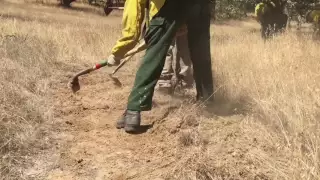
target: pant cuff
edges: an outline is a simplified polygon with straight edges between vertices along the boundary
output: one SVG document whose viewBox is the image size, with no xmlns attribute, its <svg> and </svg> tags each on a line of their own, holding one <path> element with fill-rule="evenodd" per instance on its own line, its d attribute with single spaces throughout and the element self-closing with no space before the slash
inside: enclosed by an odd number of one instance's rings
<svg viewBox="0 0 320 180">
<path fill-rule="evenodd" d="M 152 108 L 149 106 L 145 106 L 139 107 L 128 104 L 127 106 L 127 110 L 136 111 L 150 111 Z"/>
</svg>

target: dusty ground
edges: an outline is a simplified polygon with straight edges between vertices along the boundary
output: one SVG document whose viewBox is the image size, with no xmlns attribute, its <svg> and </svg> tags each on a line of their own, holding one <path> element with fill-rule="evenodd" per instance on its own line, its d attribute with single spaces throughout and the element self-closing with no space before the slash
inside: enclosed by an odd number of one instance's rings
<svg viewBox="0 0 320 180">
<path fill-rule="evenodd" d="M 27 138 L 34 143 L 18 147 L 31 149 L 28 153 L 20 154 L 19 158 L 28 157 L 21 163 L 3 163 L 1 169 L 20 167 L 16 170 L 2 171 L 11 173 L 3 175 L 3 179 L 44 179 L 59 180 L 154 179 L 264 179 L 319 179 L 318 123 L 316 123 L 319 107 L 309 102 L 319 103 L 317 79 L 319 80 L 318 45 L 302 35 L 291 34 L 268 44 L 263 44 L 259 37 L 259 27 L 252 19 L 244 22 L 232 21 L 219 25 L 213 25 L 213 63 L 216 79 L 218 101 L 210 114 L 203 115 L 201 107 L 193 103 L 194 92 L 190 90 L 179 92 L 173 97 L 156 92 L 153 111 L 143 113 L 143 122 L 147 132 L 135 135 L 131 135 L 115 128 L 114 123 L 123 112 L 128 94 L 132 85 L 135 71 L 138 65 L 138 60 L 144 53 L 139 54 L 117 74 L 124 86 L 120 88 L 115 86 L 107 75 L 113 69 L 102 69 L 80 79 L 82 89 L 74 95 L 67 87 L 67 82 L 74 73 L 99 61 L 107 56 L 115 40 L 120 36 L 121 20 L 118 12 L 108 17 L 104 17 L 101 9 L 94 8 L 76 3 L 72 9 L 64 9 L 51 2 L 41 5 L 30 2 L 12 1 L 2 0 L 0 12 L 2 46 L 4 69 L 12 68 L 11 63 L 19 61 L 24 63 L 18 65 L 31 71 L 22 69 L 25 75 L 16 77 L 29 84 L 29 73 L 35 74 L 34 82 L 40 91 L 29 90 L 36 97 L 41 97 L 42 101 L 31 101 L 38 106 L 47 107 L 38 112 L 50 112 L 50 118 L 43 116 L 41 123 L 32 122 Z M 5 78 L 9 71 L 2 73 L 5 82 L 11 82 L 12 78 Z M 34 58 L 36 53 L 40 54 L 38 59 Z M 38 143 L 39 149 L 32 148 Z M 307 92 L 306 87 L 312 89 Z"/>
</svg>

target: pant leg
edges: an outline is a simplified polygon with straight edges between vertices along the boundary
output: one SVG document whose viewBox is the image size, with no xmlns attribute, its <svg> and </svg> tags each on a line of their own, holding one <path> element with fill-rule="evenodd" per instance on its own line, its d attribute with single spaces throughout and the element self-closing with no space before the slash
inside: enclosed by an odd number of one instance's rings
<svg viewBox="0 0 320 180">
<path fill-rule="evenodd" d="M 285 14 L 280 14 L 276 17 L 274 18 L 278 18 L 276 20 L 276 33 L 283 33 L 285 30 L 286 24 L 287 26 L 288 16 Z"/>
<path fill-rule="evenodd" d="M 123 57 L 127 52 L 135 47 L 139 41 L 139 38 L 141 34 L 142 26 L 144 18 L 145 0 L 127 0 L 125 3 L 122 20 L 122 37 L 117 41 L 115 45 L 112 49 L 112 54 L 117 58 L 118 58 L 122 59 Z"/>
<path fill-rule="evenodd" d="M 188 35 L 187 33 L 176 37 L 176 53 L 175 51 L 176 58 L 176 62 L 178 67 L 176 68 L 178 72 L 178 74 L 182 79 L 183 82 L 186 83 L 187 86 L 191 86 L 193 83 L 192 65 L 192 61 L 191 60 L 189 46 L 188 39 Z"/>
<path fill-rule="evenodd" d="M 173 62 L 174 54 L 173 54 L 175 47 L 174 43 L 172 43 L 169 48 L 166 55 L 165 62 L 163 69 L 161 73 L 161 75 L 158 82 L 157 86 L 160 88 L 162 87 L 169 88 L 171 87 L 171 79 L 173 75 L 174 72 L 173 67 Z"/>
<path fill-rule="evenodd" d="M 264 40 L 268 38 L 269 34 L 269 28 L 268 24 L 261 24 L 261 36 Z"/>
<path fill-rule="evenodd" d="M 155 86 L 161 74 L 164 65 L 165 57 L 173 39 L 176 31 L 181 26 L 183 17 L 185 16 L 185 12 L 186 10 L 183 5 L 184 1 L 180 0 L 167 0 L 163 6 L 158 13 L 158 14 L 153 17 L 150 23 L 150 26 L 147 32 L 145 39 L 147 44 L 147 48 L 145 56 L 143 58 L 142 63 L 137 72 L 135 80 L 133 89 L 129 95 L 127 109 L 137 111 L 146 111 L 151 110 L 152 104 L 152 100 Z"/>
<path fill-rule="evenodd" d="M 180 58 L 178 49 L 177 40 L 177 36 L 175 36 L 173 43 L 174 45 L 172 50 L 173 56 L 172 69 L 173 67 L 173 75 L 170 79 L 171 82 L 173 86 L 176 86 L 180 77 L 179 74 L 180 70 L 180 66 L 179 62 Z"/>
<path fill-rule="evenodd" d="M 162 75 L 166 75 L 171 74 L 172 76 L 173 70 L 172 66 L 173 60 L 173 50 L 175 45 L 173 44 L 175 43 L 172 43 L 169 48 L 166 55 L 164 67 L 162 71 Z"/>
<path fill-rule="evenodd" d="M 191 12 L 188 19 L 188 37 L 190 53 L 191 59 L 193 64 L 195 83 L 196 81 L 197 98 L 198 100 L 212 98 L 213 92 L 213 83 L 211 59 L 210 44 L 210 16 L 211 10 L 209 1 L 201 0 L 197 0 L 195 5 L 192 7 Z"/>
</svg>

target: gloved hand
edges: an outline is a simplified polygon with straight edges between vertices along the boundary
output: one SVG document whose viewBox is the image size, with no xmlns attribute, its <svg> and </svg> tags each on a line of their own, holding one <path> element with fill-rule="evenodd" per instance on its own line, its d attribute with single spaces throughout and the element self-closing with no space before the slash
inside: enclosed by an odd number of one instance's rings
<svg viewBox="0 0 320 180">
<path fill-rule="evenodd" d="M 115 57 L 112 53 L 107 59 L 108 64 L 112 66 L 116 66 L 120 64 L 121 58 Z"/>
</svg>

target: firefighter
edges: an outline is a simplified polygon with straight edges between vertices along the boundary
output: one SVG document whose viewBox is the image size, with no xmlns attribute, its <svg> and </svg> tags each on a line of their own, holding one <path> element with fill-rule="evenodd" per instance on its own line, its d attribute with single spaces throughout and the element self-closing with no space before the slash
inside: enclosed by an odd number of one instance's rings
<svg viewBox="0 0 320 180">
<path fill-rule="evenodd" d="M 118 65 L 121 59 L 123 59 L 124 55 L 138 44 L 141 34 L 142 26 L 144 22 L 146 3 L 148 2 L 145 0 L 127 0 L 125 3 L 122 22 L 123 27 L 122 32 L 122 37 L 117 41 L 115 46 L 112 49 L 111 55 L 109 56 L 107 60 L 110 65 Z M 158 87 L 168 92 L 172 92 L 172 79 L 177 73 L 181 79 L 187 86 L 191 86 L 193 79 L 191 74 L 192 70 L 190 57 L 188 53 L 187 37 L 187 33 L 181 33 L 177 39 L 172 42 L 173 44 L 169 50 L 167 54 L 166 63 L 166 67 L 162 73 L 161 81 L 159 82 Z M 163 4 L 165 0 L 154 0 L 150 2 L 150 9 L 149 13 L 150 19 L 157 13 L 159 9 Z M 173 66 L 176 62 L 180 65 L 173 69 Z M 186 27 L 182 26 L 181 31 L 185 31 Z"/>
<path fill-rule="evenodd" d="M 284 12 L 285 4 L 286 6 L 286 1 L 278 0 L 263 0 L 263 1 L 257 4 L 255 8 L 255 15 L 258 22 L 260 23 L 261 27 L 261 35 L 263 39 L 266 39 L 270 37 L 275 33 L 284 32 L 287 23 L 288 17 Z"/>
<path fill-rule="evenodd" d="M 313 38 L 316 39 L 320 39 L 320 10 L 310 10 L 312 11 L 308 11 L 306 15 L 306 22 L 311 23 L 313 23 L 314 29 L 313 34 Z"/>
<path fill-rule="evenodd" d="M 155 87 L 163 69 L 167 52 L 179 27 L 186 23 L 188 28 L 188 39 L 191 59 L 193 64 L 194 75 L 197 93 L 197 100 L 202 101 L 212 102 L 213 88 L 213 84 L 211 64 L 210 43 L 210 17 L 211 9 L 209 0 L 166 0 L 164 4 L 160 4 L 158 13 L 154 15 L 150 22 L 150 24 L 145 36 L 147 47 L 146 53 L 136 74 L 134 85 L 128 99 L 127 107 L 124 113 L 117 122 L 117 128 L 124 128 L 127 133 L 137 133 L 140 129 L 141 115 L 141 111 L 149 111 L 152 107 L 152 100 Z"/>
</svg>

